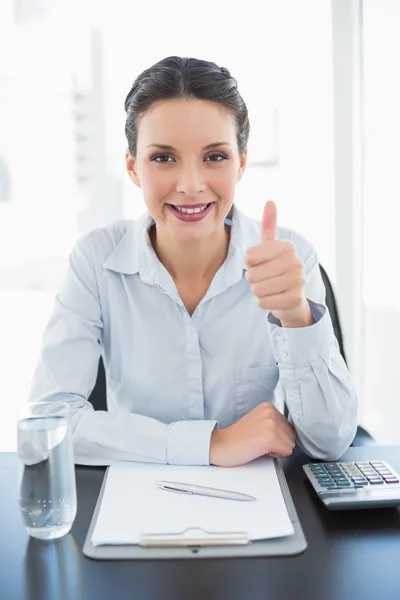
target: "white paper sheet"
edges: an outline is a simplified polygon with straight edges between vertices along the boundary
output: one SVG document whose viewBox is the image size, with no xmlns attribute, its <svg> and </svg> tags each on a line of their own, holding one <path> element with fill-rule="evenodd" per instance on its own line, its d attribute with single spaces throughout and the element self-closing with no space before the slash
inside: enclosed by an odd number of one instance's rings
<svg viewBox="0 0 400 600">
<path fill-rule="evenodd" d="M 123 463 L 110 466 L 101 506 L 91 540 L 93 545 L 112 544 L 138 544 L 143 534 L 176 534 L 191 528 L 200 528 L 207 532 L 218 533 L 246 532 L 250 540 L 257 540 L 292 535 L 294 531 L 280 487 L 272 459 L 264 457 L 241 467 L 225 468 L 210 466 L 195 467 L 136 463 Z M 154 483 L 161 480 L 190 483 L 245 493 L 256 497 L 255 501 L 247 502 L 180 494 L 159 489 Z"/>
</svg>

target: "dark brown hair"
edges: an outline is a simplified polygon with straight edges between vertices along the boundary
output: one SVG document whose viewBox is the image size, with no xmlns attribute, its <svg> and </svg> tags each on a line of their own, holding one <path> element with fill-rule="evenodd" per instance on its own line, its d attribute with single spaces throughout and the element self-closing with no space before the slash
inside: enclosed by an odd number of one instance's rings
<svg viewBox="0 0 400 600">
<path fill-rule="evenodd" d="M 214 63 L 194 58 L 184 58 L 176 56 L 172 56 L 163 59 L 144 71 L 138 76 L 125 100 L 126 119 L 125 132 L 132 157 L 136 157 L 137 135 L 138 121 L 149 109 L 154 102 L 163 100 L 180 98 L 197 99 L 211 101 L 219 104 L 229 111 L 235 118 L 237 126 L 237 140 L 239 152 L 242 155 L 247 146 L 250 128 L 247 107 L 238 90 L 237 82 L 226 68 L 218 66 Z"/>
</svg>

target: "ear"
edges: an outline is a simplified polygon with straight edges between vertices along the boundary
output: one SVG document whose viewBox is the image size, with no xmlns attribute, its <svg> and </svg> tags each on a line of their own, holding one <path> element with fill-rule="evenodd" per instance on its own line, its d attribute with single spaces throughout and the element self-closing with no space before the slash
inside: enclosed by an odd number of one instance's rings
<svg viewBox="0 0 400 600">
<path fill-rule="evenodd" d="M 140 188 L 141 186 L 139 178 L 136 169 L 136 161 L 131 155 L 129 149 L 127 149 L 125 155 L 127 173 L 136 186 Z"/>
<path fill-rule="evenodd" d="M 240 162 L 237 177 L 237 181 L 238 183 L 241 179 L 244 173 L 246 167 L 247 161 L 247 156 L 248 152 L 246 147 L 243 153 L 240 157 Z"/>
</svg>

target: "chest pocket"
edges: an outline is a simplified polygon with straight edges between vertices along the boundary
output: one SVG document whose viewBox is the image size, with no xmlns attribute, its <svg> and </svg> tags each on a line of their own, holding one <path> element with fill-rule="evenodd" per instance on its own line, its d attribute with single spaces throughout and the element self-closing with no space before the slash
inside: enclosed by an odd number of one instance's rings
<svg viewBox="0 0 400 600">
<path fill-rule="evenodd" d="M 234 373 L 235 377 L 235 392 L 236 414 L 236 420 L 238 420 L 261 403 L 263 402 L 274 401 L 274 395 L 279 379 L 279 373 L 278 366 L 272 366 L 268 367 L 249 367 L 236 369 Z"/>
</svg>

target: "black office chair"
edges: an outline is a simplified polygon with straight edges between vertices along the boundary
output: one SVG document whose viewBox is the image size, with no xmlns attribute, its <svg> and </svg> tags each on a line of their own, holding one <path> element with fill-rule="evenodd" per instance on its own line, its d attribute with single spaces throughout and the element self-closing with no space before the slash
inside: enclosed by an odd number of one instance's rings
<svg viewBox="0 0 400 600">
<path fill-rule="evenodd" d="M 332 286 L 328 276 L 324 268 L 320 265 L 321 274 L 326 290 L 326 304 L 330 314 L 333 325 L 334 332 L 338 342 L 341 354 L 346 363 L 343 339 L 337 304 Z M 102 358 L 100 360 L 96 383 L 88 400 L 93 404 L 95 410 L 107 410 L 107 402 L 106 383 L 104 366 Z M 358 426 L 356 435 L 352 444 L 354 446 L 368 445 L 374 443 L 372 436 L 362 427 Z"/>
<path fill-rule="evenodd" d="M 92 404 L 95 410 L 107 411 L 107 394 L 105 372 L 103 360 L 104 359 L 100 358 L 99 365 L 96 382 L 94 387 L 88 399 Z"/>
<path fill-rule="evenodd" d="M 326 299 L 325 301 L 331 317 L 334 332 L 337 339 L 341 354 L 347 365 L 342 332 L 337 304 L 333 288 L 329 278 L 324 268 L 320 265 L 319 265 L 322 278 L 326 291 Z M 371 435 L 362 427 L 358 425 L 356 435 L 351 446 L 361 446 L 374 444 L 374 441 Z"/>
</svg>

